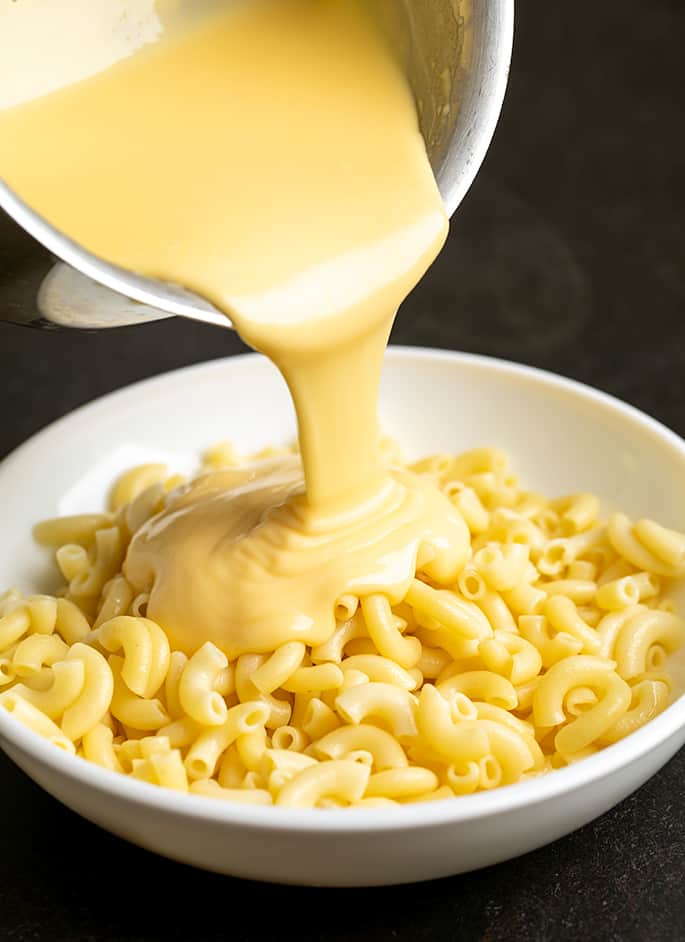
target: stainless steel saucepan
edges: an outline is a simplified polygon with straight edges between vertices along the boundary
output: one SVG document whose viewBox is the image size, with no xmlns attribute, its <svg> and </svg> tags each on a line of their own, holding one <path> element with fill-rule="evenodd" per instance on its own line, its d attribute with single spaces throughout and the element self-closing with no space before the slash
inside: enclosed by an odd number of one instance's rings
<svg viewBox="0 0 685 942">
<path fill-rule="evenodd" d="M 430 160 L 449 214 L 454 212 L 473 181 L 489 146 L 503 101 L 510 62 L 513 31 L 513 0 L 369 0 L 383 30 L 388 33 L 411 83 Z M 179 286 L 144 277 L 111 264 L 94 255 L 56 230 L 0 180 L 0 272 L 0 319 L 31 326 L 94 329 L 140 323 L 177 314 L 227 327 L 228 318 L 203 298 Z M 41 1 L 33 0 L 34 16 Z M 93 17 L 95 4 L 84 15 Z M 55 11 L 54 0 L 44 9 Z"/>
</svg>

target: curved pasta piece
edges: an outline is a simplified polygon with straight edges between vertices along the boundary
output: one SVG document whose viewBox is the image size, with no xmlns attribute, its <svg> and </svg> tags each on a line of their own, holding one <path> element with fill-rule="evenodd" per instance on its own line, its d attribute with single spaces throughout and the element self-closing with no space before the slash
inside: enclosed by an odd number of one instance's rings
<svg viewBox="0 0 685 942">
<path fill-rule="evenodd" d="M 175 749 L 165 752 L 153 753 L 148 760 L 152 768 L 156 784 L 162 787 L 184 792 L 189 790 L 187 777 L 180 752 Z"/>
<path fill-rule="evenodd" d="M 604 746 L 618 741 L 644 725 L 655 717 L 665 709 L 669 701 L 670 691 L 668 685 L 664 682 L 652 680 L 645 680 L 633 686 L 630 707 L 622 717 L 599 737 L 599 742 Z"/>
<path fill-rule="evenodd" d="M 679 578 L 685 575 L 685 558 L 676 564 L 668 563 L 651 552 L 638 537 L 628 516 L 622 513 L 614 513 L 608 518 L 607 529 L 610 543 L 616 551 L 638 569 L 646 571 L 669 578 Z"/>
<path fill-rule="evenodd" d="M 301 727 L 310 740 L 318 740 L 341 725 L 340 719 L 331 707 L 319 698 L 314 697 L 308 700 L 301 719 Z"/>
<path fill-rule="evenodd" d="M 156 753 L 166 753 L 171 751 L 171 745 L 167 737 L 158 734 L 142 737 L 138 740 L 140 755 L 145 758 L 149 758 Z"/>
<path fill-rule="evenodd" d="M 335 698 L 335 709 L 346 721 L 357 725 L 370 718 L 379 718 L 388 726 L 393 734 L 399 739 L 416 735 L 417 728 L 415 718 L 416 698 L 406 690 L 384 683 L 370 683 L 348 689 Z"/>
<path fill-rule="evenodd" d="M 642 612 L 648 611 L 647 607 L 643 605 L 637 605 L 631 608 L 608 613 L 599 622 L 596 629 L 600 640 L 600 646 L 599 655 L 608 658 L 613 658 L 616 640 L 623 626 L 632 616 Z"/>
<path fill-rule="evenodd" d="M 451 666 L 451 661 L 461 661 L 467 658 L 477 657 L 479 645 L 478 640 L 467 639 L 445 628 L 440 627 L 436 623 L 426 627 L 419 627 L 416 631 L 416 635 L 422 643 L 424 650 L 428 647 L 445 652 L 450 657 L 442 671 Z"/>
<path fill-rule="evenodd" d="M 490 516 L 481 499 L 473 488 L 467 486 L 459 481 L 450 481 L 443 488 L 443 492 L 460 513 L 473 537 L 488 530 L 490 522 Z"/>
<path fill-rule="evenodd" d="M 449 687 L 444 695 L 449 702 L 451 715 L 454 722 L 465 720 L 476 720 L 478 717 L 477 709 L 471 699 L 465 694 L 456 690 L 449 691 Z M 437 689 L 441 689 L 439 685 Z"/>
<path fill-rule="evenodd" d="M 16 675 L 13 663 L 13 656 L 17 646 L 16 644 L 5 649 L 0 655 L 0 686 L 5 686 L 11 683 L 16 679 Z"/>
<path fill-rule="evenodd" d="M 597 593 L 596 603 L 599 608 L 609 611 L 617 611 L 626 610 L 637 606 L 640 602 L 657 596 L 661 590 L 660 579 L 652 574 L 645 572 L 638 572 L 625 575 L 605 582 L 598 588 Z"/>
<path fill-rule="evenodd" d="M 339 663 L 343 660 L 345 646 L 351 641 L 360 638 L 368 638 L 368 633 L 365 622 L 359 610 L 353 617 L 348 621 L 336 628 L 328 640 L 312 648 L 310 652 L 310 657 L 313 663 L 328 661 Z"/>
<path fill-rule="evenodd" d="M 79 598 L 94 598 L 99 595 L 107 581 L 119 572 L 125 554 L 125 543 L 119 527 L 111 526 L 96 530 L 94 543 L 93 560 L 86 569 L 74 576 L 69 585 L 69 595 Z"/>
<path fill-rule="evenodd" d="M 348 803 L 355 803 L 361 800 L 365 792 L 370 775 L 368 766 L 357 762 L 342 760 L 330 760 L 305 769 L 284 785 L 277 796 L 276 805 L 292 807 L 313 808 L 324 798 L 332 797 Z"/>
<path fill-rule="evenodd" d="M 56 603 L 56 618 L 55 631 L 60 634 L 66 643 L 70 645 L 86 638 L 91 630 L 89 622 L 79 607 L 73 602 L 64 598 L 57 598 Z"/>
<path fill-rule="evenodd" d="M 31 618 L 27 607 L 23 605 L 10 611 L 0 618 L 0 650 L 4 650 L 17 642 L 29 631 L 31 624 Z"/>
<path fill-rule="evenodd" d="M 188 660 L 187 656 L 183 652 L 177 651 L 170 652 L 169 664 L 166 677 L 164 683 L 164 701 L 168 712 L 171 717 L 175 719 L 180 719 L 185 714 L 179 698 L 179 690 L 180 680 Z"/>
<path fill-rule="evenodd" d="M 149 463 L 131 468 L 123 473 L 116 481 L 110 495 L 109 502 L 109 511 L 116 511 L 133 500 L 151 485 L 162 482 L 167 476 L 168 470 L 166 465 L 159 463 Z"/>
<path fill-rule="evenodd" d="M 247 771 L 239 755 L 235 744 L 232 744 L 226 751 L 221 759 L 216 779 L 221 786 L 225 788 L 239 788 Z"/>
<path fill-rule="evenodd" d="M 488 543 L 474 554 L 472 564 L 484 579 L 490 589 L 496 592 L 511 591 L 523 581 L 530 554 L 530 547 L 522 543 Z"/>
<path fill-rule="evenodd" d="M 605 527 L 599 527 L 570 536 L 551 539 L 546 545 L 536 563 L 539 570 L 543 575 L 554 577 L 559 576 L 563 569 L 567 567 L 579 557 L 599 545 L 605 539 Z"/>
<path fill-rule="evenodd" d="M 252 680 L 253 674 L 266 662 L 263 654 L 246 654 L 240 656 L 235 663 L 235 686 L 239 699 L 244 702 L 256 700 L 262 700 L 270 706 L 270 714 L 266 726 L 270 729 L 275 729 L 288 724 L 291 718 L 292 708 L 288 700 L 278 698 L 272 694 L 262 693 L 255 685 Z"/>
<path fill-rule="evenodd" d="M 131 772 L 132 776 L 148 783 L 183 792 L 188 792 L 188 783 L 180 752 L 167 747 L 166 749 L 155 750 L 141 758 L 133 758 L 131 762 Z"/>
<path fill-rule="evenodd" d="M 251 678 L 252 682 L 261 693 L 268 694 L 280 687 L 290 678 L 301 665 L 306 651 L 306 646 L 301 641 L 292 641 L 282 645 L 262 664 L 254 671 Z"/>
<path fill-rule="evenodd" d="M 364 750 L 369 752 L 373 759 L 373 767 L 378 771 L 407 767 L 408 763 L 406 754 L 395 738 L 383 729 L 367 724 L 361 724 L 357 726 L 345 726 L 334 730 L 312 743 L 312 751 L 317 755 L 331 759 L 343 759 L 356 750 Z"/>
<path fill-rule="evenodd" d="M 490 753 L 496 758 L 502 773 L 502 784 L 510 784 L 518 781 L 524 773 L 534 768 L 538 757 L 533 750 L 540 751 L 533 737 L 525 737 L 510 727 L 491 720 L 484 719 L 480 721 L 488 737 L 490 748 Z"/>
<path fill-rule="evenodd" d="M 563 596 L 555 595 L 548 598 L 544 606 L 543 611 L 549 622 L 556 631 L 571 635 L 579 640 L 583 644 L 582 653 L 589 655 L 598 655 L 600 648 L 600 640 L 596 631 L 587 624 L 580 616 L 576 606 L 570 599 Z"/>
<path fill-rule="evenodd" d="M 478 763 L 479 777 L 479 787 L 484 790 L 489 790 L 500 786 L 503 782 L 503 770 L 498 760 L 492 753 L 480 759 Z"/>
<path fill-rule="evenodd" d="M 685 534 L 662 526 L 655 521 L 647 518 L 643 518 L 637 521 L 633 527 L 635 535 L 647 550 L 663 562 L 679 570 L 685 565 Z"/>
<path fill-rule="evenodd" d="M 97 530 L 111 525 L 112 517 L 108 514 L 82 514 L 48 519 L 37 523 L 33 528 L 32 534 L 37 543 L 41 545 L 55 548 L 68 544 L 77 544 L 87 547 L 92 541 Z"/>
<path fill-rule="evenodd" d="M 121 676 L 124 660 L 117 655 L 110 655 L 108 661 L 112 674 L 114 683 L 110 709 L 113 716 L 126 726 L 140 730 L 150 731 L 157 730 L 169 723 L 170 718 L 159 699 L 146 699 L 139 697 L 131 691 Z"/>
<path fill-rule="evenodd" d="M 477 599 L 475 603 L 486 617 L 491 627 L 495 632 L 499 631 L 516 632 L 516 623 L 501 594 L 489 589 Z"/>
<path fill-rule="evenodd" d="M 568 657 L 580 654 L 583 647 L 583 642 L 577 638 L 565 632 L 553 633 L 545 615 L 526 615 L 519 618 L 519 629 L 522 636 L 534 646 L 539 653 L 544 667 L 548 669 L 558 662 Z M 608 657 L 609 653 L 599 652 Z"/>
<path fill-rule="evenodd" d="M 518 704 L 518 696 L 512 683 L 504 677 L 492 671 L 476 670 L 458 674 L 437 685 L 438 691 L 448 699 L 453 692 L 460 692 L 466 694 L 471 700 L 478 699 L 502 708 L 506 710 L 514 710 Z"/>
<path fill-rule="evenodd" d="M 190 658 L 184 668 L 178 685 L 178 694 L 181 705 L 186 713 L 199 723 L 206 725 L 219 726 L 225 722 L 228 709 L 224 698 L 216 691 L 215 686 L 218 675 L 229 666 L 227 656 L 211 642 L 205 642 Z"/>
<path fill-rule="evenodd" d="M 97 616 L 93 624 L 93 630 L 97 629 L 104 623 L 118 616 L 125 615 L 129 610 L 134 598 L 134 591 L 128 580 L 120 574 L 115 576 L 104 586 Z"/>
<path fill-rule="evenodd" d="M 458 598 L 454 593 L 434 589 L 416 578 L 411 584 L 404 601 L 420 612 L 424 613 L 445 628 L 468 640 L 481 640 L 492 636 L 493 630 L 487 619 L 476 605 Z"/>
<path fill-rule="evenodd" d="M 558 731 L 554 740 L 556 750 L 563 756 L 576 754 L 593 744 L 625 714 L 631 703 L 631 689 L 624 680 L 612 671 L 607 676 L 603 685 L 599 702 Z"/>
<path fill-rule="evenodd" d="M 23 604 L 23 595 L 17 588 L 12 588 L 0 593 L 0 620 Z"/>
<path fill-rule="evenodd" d="M 83 665 L 84 675 L 84 682 L 78 697 L 65 709 L 62 719 L 62 729 L 72 740 L 76 740 L 95 727 L 107 712 L 113 697 L 114 683 L 112 672 L 109 665 L 103 656 L 93 648 L 78 641 L 71 647 L 67 656 L 67 663 L 79 663 Z"/>
<path fill-rule="evenodd" d="M 339 689 L 343 683 L 343 673 L 338 665 L 331 663 L 323 663 L 318 665 L 298 668 L 282 685 L 282 689 L 292 693 L 318 693 L 322 691 Z"/>
<path fill-rule="evenodd" d="M 563 535 L 570 536 L 586 530 L 593 526 L 596 522 L 600 511 L 600 503 L 596 495 L 589 493 L 579 493 L 555 500 L 550 502 L 549 507 L 558 512 Z"/>
<path fill-rule="evenodd" d="M 340 596 L 336 601 L 334 608 L 334 615 L 337 622 L 345 622 L 352 618 L 358 610 L 359 604 L 359 598 L 355 595 L 348 593 Z"/>
<path fill-rule="evenodd" d="M 34 690 L 23 684 L 18 684 L 12 689 L 16 694 L 34 706 L 53 721 L 59 719 L 67 708 L 76 701 L 82 691 L 85 680 L 85 668 L 83 663 L 73 660 L 57 661 L 49 670 L 51 675 L 51 684 L 46 690 Z"/>
<path fill-rule="evenodd" d="M 243 764 L 248 771 L 256 771 L 260 766 L 267 747 L 267 742 L 266 731 L 262 726 L 250 732 L 239 736 L 236 740 L 236 746 L 237 752 Z"/>
<path fill-rule="evenodd" d="M 522 685 L 530 682 L 539 674 L 542 667 L 542 656 L 535 646 L 523 637 L 507 631 L 496 631 L 494 639 L 487 639 L 479 644 L 479 654 L 487 668 L 508 678 L 514 686 Z"/>
<path fill-rule="evenodd" d="M 406 626 L 406 622 L 394 615 L 387 597 L 381 594 L 374 594 L 360 599 L 362 611 L 370 638 L 381 655 L 398 664 L 403 668 L 411 668 L 417 663 L 421 655 L 421 642 L 413 636 L 406 637 L 401 633 Z"/>
<path fill-rule="evenodd" d="M 576 605 L 588 605 L 594 602 L 598 591 L 597 585 L 595 581 L 568 577 L 564 579 L 559 579 L 542 583 L 539 588 L 549 596 L 558 595 L 568 598 Z"/>
<path fill-rule="evenodd" d="M 577 716 L 584 712 L 598 702 L 599 698 L 596 692 L 590 688 L 581 686 L 575 687 L 567 694 L 564 705 L 565 712 L 572 716 Z"/>
<path fill-rule="evenodd" d="M 172 748 L 184 748 L 192 744 L 206 728 L 188 716 L 183 716 L 160 728 L 158 732 L 159 736 L 167 737 Z"/>
<path fill-rule="evenodd" d="M 280 791 L 286 783 L 290 781 L 304 769 L 318 764 L 318 760 L 308 755 L 281 750 L 271 749 L 266 749 L 260 763 L 260 773 L 266 781 L 270 792 L 274 793 Z"/>
<path fill-rule="evenodd" d="M 608 659 L 586 655 L 576 655 L 557 662 L 539 680 L 533 698 L 533 713 L 536 727 L 553 727 L 565 722 L 566 716 L 563 707 L 566 696 L 573 687 L 579 686 L 603 689 L 608 677 L 615 669 L 617 663 Z"/>
<path fill-rule="evenodd" d="M 486 593 L 487 589 L 486 582 L 478 570 L 469 565 L 459 574 L 457 581 L 457 587 L 462 596 L 469 601 L 476 601 Z"/>
<path fill-rule="evenodd" d="M 267 748 L 261 758 L 259 771 L 267 779 L 275 771 L 287 773 L 291 776 L 305 768 L 316 764 L 318 760 L 310 755 L 281 749 Z"/>
<path fill-rule="evenodd" d="M 154 696 L 163 684 L 169 667 L 170 651 L 168 639 L 161 627 L 151 620 L 137 616 L 120 615 L 101 624 L 97 632 L 97 640 L 107 651 L 114 653 L 122 649 L 124 653 L 124 663 L 122 669 L 122 678 L 132 692 L 141 697 L 150 698 Z"/>
<path fill-rule="evenodd" d="M 343 682 L 340 688 L 340 692 L 362 684 L 370 683 L 370 677 L 366 674 L 359 670 L 349 669 L 343 673 Z"/>
<path fill-rule="evenodd" d="M 425 685 L 420 693 L 416 719 L 419 734 L 431 750 L 449 762 L 458 762 L 477 761 L 489 752 L 489 741 L 485 729 L 478 720 L 454 722 L 449 703 L 440 693 L 437 688 L 431 685 Z"/>
<path fill-rule="evenodd" d="M 117 741 L 113 741 L 113 749 L 117 758 L 120 763 L 125 774 L 130 774 L 132 767 L 132 758 L 140 758 L 140 745 L 138 740 L 127 740 L 121 741 L 121 737 L 117 737 Z"/>
<path fill-rule="evenodd" d="M 532 554 L 537 557 L 543 549 L 547 540 L 546 534 L 538 524 L 521 513 L 505 508 L 499 508 L 491 512 L 489 534 L 489 538 L 508 543 L 516 542 L 528 545 Z"/>
<path fill-rule="evenodd" d="M 309 742 L 309 738 L 302 729 L 289 725 L 285 725 L 273 730 L 271 738 L 273 748 L 296 752 L 300 752 L 308 746 Z"/>
<path fill-rule="evenodd" d="M 23 698 L 15 688 L 0 694 L 0 706 L 7 710 L 16 719 L 34 732 L 40 735 L 64 751 L 73 755 L 76 751 L 74 744 L 50 718 L 43 713 L 40 709 Z"/>
<path fill-rule="evenodd" d="M 648 671 L 647 660 L 650 647 L 657 644 L 662 646 L 668 653 L 672 653 L 685 643 L 685 620 L 668 612 L 656 610 L 649 610 L 637 614 L 623 624 L 616 639 L 614 654 L 619 674 L 626 679 L 631 679 Z"/>
<path fill-rule="evenodd" d="M 394 684 L 409 691 L 416 689 L 419 684 L 414 676 L 402 667 L 398 663 L 380 655 L 353 655 L 344 659 L 340 666 L 345 675 L 351 670 L 358 671 L 364 674 L 370 681 Z"/>
<path fill-rule="evenodd" d="M 534 586 L 527 582 L 522 582 L 512 590 L 502 593 L 502 598 L 508 609 L 516 616 L 538 614 L 544 605 L 547 598 L 547 592 L 538 586 Z"/>
<path fill-rule="evenodd" d="M 364 796 L 366 798 L 378 797 L 403 800 L 417 797 L 431 792 L 437 789 L 439 785 L 439 778 L 432 770 L 415 766 L 390 769 L 370 774 Z"/>
<path fill-rule="evenodd" d="M 213 775 L 220 757 L 231 744 L 240 736 L 249 734 L 264 726 L 269 716 L 270 711 L 268 705 L 260 701 L 237 704 L 228 710 L 225 721 L 221 726 L 214 726 L 201 732 L 190 748 L 185 759 L 185 766 L 188 776 L 193 779 L 209 778 Z"/>
<path fill-rule="evenodd" d="M 99 723 L 83 735 L 82 746 L 84 758 L 112 771 L 123 773 L 123 768 L 113 747 L 113 731 L 101 723 Z"/>
<path fill-rule="evenodd" d="M 141 491 L 126 505 L 121 508 L 121 513 L 118 518 L 124 525 L 129 534 L 134 534 L 149 519 L 163 508 L 164 497 L 168 490 L 167 483 L 157 482 L 146 487 Z"/>
<path fill-rule="evenodd" d="M 518 717 L 506 709 L 502 708 L 490 703 L 475 701 L 476 714 L 478 719 L 487 719 L 497 722 L 501 725 L 508 726 L 521 735 L 526 736 L 534 736 L 535 730 L 531 723 Z"/>
<path fill-rule="evenodd" d="M 248 771 L 245 775 L 241 784 L 241 787 L 248 789 L 261 789 L 267 787 L 267 784 L 263 777 L 256 771 Z"/>
<path fill-rule="evenodd" d="M 452 792 L 457 795 L 465 795 L 474 793 L 478 788 L 480 781 L 480 770 L 479 763 L 473 760 L 465 762 L 452 763 L 447 766 L 445 777 Z"/>
<path fill-rule="evenodd" d="M 90 565 L 90 560 L 88 551 L 82 546 L 77 544 L 66 544 L 61 546 L 56 550 L 55 559 L 60 572 L 67 583 L 71 584 L 76 578 L 87 571 Z"/>
<path fill-rule="evenodd" d="M 13 668 L 17 676 L 24 677 L 36 674 L 45 666 L 52 666 L 56 662 L 65 658 L 70 647 L 56 634 L 33 634 L 20 641 L 16 648 L 12 657 Z"/>
<path fill-rule="evenodd" d="M 422 655 L 415 668 L 420 671 L 423 677 L 433 680 L 439 676 L 446 667 L 451 664 L 451 659 L 447 652 L 438 647 L 434 647 L 422 645 Z"/>
<path fill-rule="evenodd" d="M 57 601 L 54 597 L 43 595 L 34 595 L 26 599 L 25 603 L 28 609 L 31 622 L 30 632 L 45 635 L 49 635 L 54 631 L 56 622 L 57 612 Z"/>
</svg>

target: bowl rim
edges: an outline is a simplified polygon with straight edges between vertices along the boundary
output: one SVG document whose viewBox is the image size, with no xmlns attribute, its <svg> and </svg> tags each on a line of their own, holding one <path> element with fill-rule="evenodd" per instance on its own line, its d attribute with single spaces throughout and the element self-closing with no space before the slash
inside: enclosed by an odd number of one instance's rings
<svg viewBox="0 0 685 942">
<path fill-rule="evenodd" d="M 224 825 L 267 831 L 291 832 L 360 833 L 452 825 L 509 812 L 528 805 L 542 803 L 594 783 L 634 763 L 685 727 L 685 696 L 680 696 L 664 712 L 624 739 L 575 764 L 540 777 L 471 795 L 386 808 L 334 809 L 300 809 L 250 805 L 167 790 L 105 769 L 86 760 L 62 751 L 12 717 L 6 710 L 0 710 L 0 744 L 7 743 L 47 769 L 84 786 L 148 808 Z M 613 396 L 582 383 L 545 370 L 497 358 L 424 347 L 390 346 L 386 353 L 387 360 L 440 362 L 477 368 L 530 381 L 588 402 L 630 421 L 638 431 L 669 447 L 685 465 L 685 440 L 654 418 Z M 0 484 L 4 472 L 30 455 L 32 448 L 41 446 L 42 440 L 78 420 L 126 406 L 130 397 L 155 387 L 163 395 L 165 384 L 174 386 L 180 376 L 190 376 L 239 367 L 247 362 L 265 359 L 260 354 L 246 353 L 183 367 L 131 384 L 93 400 L 41 429 L 0 461 Z"/>
</svg>

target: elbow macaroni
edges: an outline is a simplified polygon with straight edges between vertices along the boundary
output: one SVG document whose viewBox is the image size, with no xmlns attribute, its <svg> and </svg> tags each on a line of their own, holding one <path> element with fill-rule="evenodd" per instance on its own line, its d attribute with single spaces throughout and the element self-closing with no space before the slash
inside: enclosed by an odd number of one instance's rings
<svg viewBox="0 0 685 942">
<path fill-rule="evenodd" d="M 665 669 L 670 655 L 685 645 L 685 623 L 662 593 L 662 581 L 685 576 L 685 535 L 655 522 L 615 513 L 603 524 L 595 495 L 577 494 L 551 501 L 521 489 L 502 452 L 484 447 L 458 456 L 438 455 L 414 464 L 413 472 L 431 477 L 465 518 L 471 542 L 459 574 L 446 584 L 431 566 L 431 547 L 419 547 L 415 576 L 399 603 L 377 589 L 344 593 L 330 601 L 336 627 L 314 648 L 293 640 L 272 651 L 244 654 L 231 663 L 219 648 L 208 642 L 189 655 L 171 650 L 163 627 L 145 615 L 148 594 L 136 595 L 120 568 L 134 530 L 163 506 L 167 491 L 178 483 L 162 465 L 146 465 L 125 474 L 112 491 L 110 512 L 46 521 L 35 528 L 36 539 L 54 550 L 67 586 L 59 598 L 10 591 L 0 595 L 0 705 L 31 730 L 64 750 L 111 771 L 152 784 L 225 801 L 304 808 L 379 807 L 465 795 L 509 784 L 578 760 L 629 735 L 667 708 L 673 684 Z M 233 465 L 242 459 L 222 447 L 210 460 Z"/>
</svg>

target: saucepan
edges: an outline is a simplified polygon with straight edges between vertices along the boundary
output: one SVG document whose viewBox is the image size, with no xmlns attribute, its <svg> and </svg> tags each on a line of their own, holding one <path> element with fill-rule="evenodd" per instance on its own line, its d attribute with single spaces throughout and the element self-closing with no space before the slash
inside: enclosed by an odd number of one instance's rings
<svg viewBox="0 0 685 942">
<path fill-rule="evenodd" d="M 392 43 L 411 84 L 429 157 L 447 210 L 452 215 L 472 183 L 489 146 L 502 105 L 510 62 L 513 31 L 513 0 L 370 0 L 371 10 Z M 93 329 L 141 323 L 175 314 L 230 327 L 227 318 L 206 300 L 178 285 L 154 280 L 113 265 L 94 255 L 53 227 L 4 183 L 0 161 L 0 259 L 4 295 L 0 319 L 32 326 L 58 326 Z M 27 6 L 10 4 L 0 11 L 0 79 L 6 94 L 37 95 L 90 74 L 157 37 L 166 28 L 179 28 L 179 24 L 161 16 L 165 2 L 128 3 L 128 16 L 113 13 L 107 0 L 71 4 L 66 16 L 76 18 L 70 27 L 64 21 L 65 12 L 50 0 L 35 0 Z M 37 56 L 19 56 L 22 43 L 50 52 L 49 68 L 33 69 Z M 204 0 L 192 6 L 192 16 L 202 15 L 213 4 L 228 0 Z M 85 58 L 69 47 L 76 41 L 88 50 Z M 0 93 L 0 107 L 11 106 L 13 99 Z M 173 4 L 173 10 L 190 9 L 191 4 Z M 48 37 L 60 35 L 57 51 Z M 51 147 L 59 142 L 46 142 L 46 161 Z"/>
</svg>

